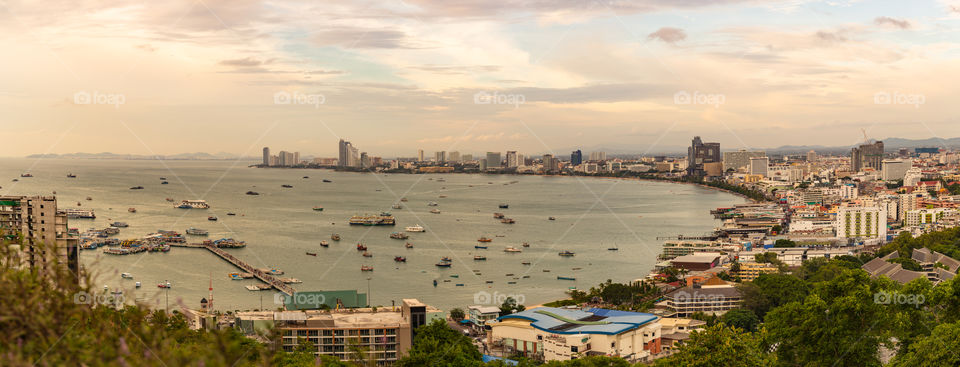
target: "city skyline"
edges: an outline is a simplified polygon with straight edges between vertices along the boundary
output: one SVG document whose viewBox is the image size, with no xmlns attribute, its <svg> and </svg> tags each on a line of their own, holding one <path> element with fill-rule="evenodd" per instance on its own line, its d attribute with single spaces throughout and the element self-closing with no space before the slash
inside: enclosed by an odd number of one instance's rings
<svg viewBox="0 0 960 367">
<path fill-rule="evenodd" d="M 9 34 L 29 34 L 0 41 L 8 53 L 0 72 L 6 83 L 0 94 L 6 112 L 0 132 L 21 137 L 0 147 L 0 156 L 108 150 L 133 154 L 173 154 L 200 150 L 254 156 L 261 145 L 274 145 L 312 154 L 332 155 L 326 142 L 348 136 L 374 156 L 407 155 L 419 147 L 478 152 L 521 148 L 533 152 L 565 154 L 568 148 L 608 145 L 635 146 L 641 152 L 659 147 L 683 147 L 689 136 L 701 135 L 730 148 L 767 148 L 802 141 L 829 146 L 847 146 L 862 142 L 862 131 L 875 138 L 895 136 L 913 138 L 956 135 L 952 96 L 958 93 L 953 52 L 960 6 L 956 1 L 890 2 L 725 2 L 714 5 L 654 0 L 610 5 L 563 2 L 536 5 L 471 3 L 458 6 L 424 0 L 396 5 L 346 2 L 329 9 L 289 2 L 225 2 L 145 4 L 129 2 L 50 5 L 6 4 L 2 22 Z"/>
</svg>

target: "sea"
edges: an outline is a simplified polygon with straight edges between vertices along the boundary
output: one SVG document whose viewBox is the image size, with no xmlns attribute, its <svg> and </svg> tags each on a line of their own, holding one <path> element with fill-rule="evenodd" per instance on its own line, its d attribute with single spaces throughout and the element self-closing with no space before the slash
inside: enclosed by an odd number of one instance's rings
<svg viewBox="0 0 960 367">
<path fill-rule="evenodd" d="M 652 270 L 665 237 L 709 234 L 719 223 L 708 210 L 743 203 L 745 199 L 726 192 L 691 185 L 612 178 L 478 174 L 385 174 L 342 172 L 323 169 L 254 168 L 251 161 L 43 159 L 0 158 L 0 195 L 56 195 L 58 208 L 94 209 L 97 219 L 71 219 L 68 226 L 81 230 L 106 227 L 115 220 L 130 224 L 114 237 L 131 240 L 163 229 L 184 233 L 190 226 L 210 231 L 207 237 L 187 236 L 190 243 L 208 239 L 231 238 L 247 242 L 245 248 L 225 250 L 258 268 L 275 268 L 303 282 L 291 285 L 299 291 L 354 290 L 368 294 L 371 306 L 389 306 L 411 297 L 444 310 L 473 305 L 498 305 L 508 296 L 529 306 L 563 298 L 570 289 L 588 289 L 608 280 L 624 282 L 644 277 Z M 231 280 L 228 274 L 239 270 L 205 249 L 175 248 L 166 253 L 144 253 L 120 256 L 103 254 L 102 249 L 81 251 L 81 266 L 94 276 L 94 288 L 124 289 L 124 298 L 159 308 L 182 306 L 197 308 L 212 286 L 215 310 L 276 309 L 277 291 L 249 291 L 244 286 L 260 284 L 257 279 Z M 350 226 L 350 216 L 391 212 L 396 218 L 397 226 Z M 206 199 L 210 209 L 179 209 L 167 200 Z M 414 225 L 422 225 L 427 232 L 410 234 L 407 240 L 392 239 L 388 235 Z M 355 247 L 362 242 L 374 256 L 365 259 Z M 493 216 L 498 211 L 517 223 L 505 225 Z M 435 266 L 444 256 L 453 260 L 449 269 Z M 490 238 L 487 249 L 475 249 L 480 237 Z M 522 249 L 520 253 L 503 252 L 506 247 Z M 341 234 L 341 242 L 330 241 L 333 233 Z M 576 253 L 571 257 L 558 256 L 562 250 Z M 159 289 L 156 284 L 170 282 L 170 289 Z M 396 256 L 406 257 L 406 263 L 394 262 Z M 121 279 L 121 273 L 130 273 L 134 279 Z M 331 243 L 327 249 L 319 245 L 323 239 Z M 374 267 L 374 271 L 362 272 L 363 265 Z M 21 173 L 31 173 L 34 177 L 20 178 Z M 398 201 L 403 209 L 391 208 Z M 415 246 L 407 250 L 405 241 Z"/>
</svg>

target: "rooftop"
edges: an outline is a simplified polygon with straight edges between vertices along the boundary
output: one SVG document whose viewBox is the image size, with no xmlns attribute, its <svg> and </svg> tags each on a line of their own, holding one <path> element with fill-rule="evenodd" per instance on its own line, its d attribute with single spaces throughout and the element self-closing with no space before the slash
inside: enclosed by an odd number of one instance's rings
<svg viewBox="0 0 960 367">
<path fill-rule="evenodd" d="M 547 307 L 538 308 L 500 317 L 499 320 L 506 320 L 517 319 L 530 321 L 530 326 L 543 331 L 558 334 L 599 334 L 614 335 L 638 328 L 646 324 L 656 321 L 658 317 L 651 314 L 592 308 L 588 310 L 577 310 Z"/>
</svg>

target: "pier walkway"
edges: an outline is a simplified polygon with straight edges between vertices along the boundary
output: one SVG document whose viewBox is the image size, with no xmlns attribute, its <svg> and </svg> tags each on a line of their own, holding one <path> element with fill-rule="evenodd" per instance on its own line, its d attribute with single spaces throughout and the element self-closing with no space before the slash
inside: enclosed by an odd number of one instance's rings
<svg viewBox="0 0 960 367">
<path fill-rule="evenodd" d="M 194 243 L 190 244 L 186 243 L 169 244 L 175 247 L 200 248 L 204 248 L 215 254 L 221 258 L 247 273 L 251 274 L 256 278 L 283 293 L 292 296 L 295 291 L 294 288 L 284 283 L 275 277 L 263 271 L 259 270 L 251 265 L 237 258 L 212 244 Z"/>
</svg>

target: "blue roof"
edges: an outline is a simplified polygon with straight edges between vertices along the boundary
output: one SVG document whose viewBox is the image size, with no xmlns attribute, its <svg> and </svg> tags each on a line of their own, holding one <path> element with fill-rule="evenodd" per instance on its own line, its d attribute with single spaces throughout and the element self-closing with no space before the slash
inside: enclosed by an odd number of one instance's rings
<svg viewBox="0 0 960 367">
<path fill-rule="evenodd" d="M 512 319 L 519 319 L 531 321 L 531 326 L 547 332 L 559 334 L 596 334 L 615 335 L 630 330 L 638 328 L 657 319 L 657 316 L 651 314 L 593 308 L 588 310 L 576 310 L 547 307 L 543 307 L 503 316 L 497 320 Z"/>
<path fill-rule="evenodd" d="M 482 361 L 485 363 L 489 363 L 489 362 L 498 360 L 503 362 L 508 365 L 518 365 L 518 361 L 487 355 L 482 355 Z"/>
</svg>

